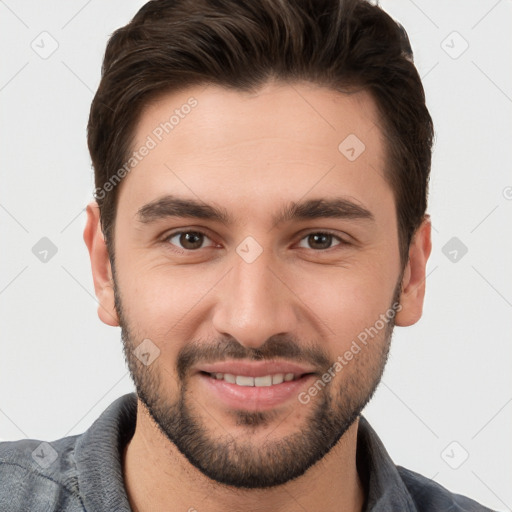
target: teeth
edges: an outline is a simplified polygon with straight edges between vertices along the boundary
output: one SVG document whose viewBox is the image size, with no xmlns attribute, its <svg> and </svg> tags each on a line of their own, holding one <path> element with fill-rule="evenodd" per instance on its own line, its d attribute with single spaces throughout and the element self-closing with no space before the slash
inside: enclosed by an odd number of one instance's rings
<svg viewBox="0 0 512 512">
<path fill-rule="evenodd" d="M 253 377 L 243 376 L 236 376 L 236 384 L 240 386 L 254 386 L 255 384 L 254 379 Z"/>
<path fill-rule="evenodd" d="M 254 380 L 254 385 L 258 387 L 261 386 L 261 387 L 266 386 L 271 386 L 273 382 L 272 381 L 272 376 L 268 375 L 268 376 L 259 377 L 255 377 Z"/>
<path fill-rule="evenodd" d="M 272 376 L 272 384 L 279 384 L 283 382 L 284 380 L 284 375 L 282 374 L 277 374 Z"/>
<path fill-rule="evenodd" d="M 236 377 L 234 375 L 230 374 L 224 374 L 224 380 L 230 383 L 235 384 L 236 382 Z"/>
<path fill-rule="evenodd" d="M 291 373 L 270 375 L 259 377 L 254 377 L 238 375 L 217 373 L 212 373 L 210 377 L 220 380 L 224 380 L 229 383 L 241 386 L 258 387 L 266 387 L 279 384 L 285 381 L 291 381 L 295 379 L 295 374 Z"/>
</svg>

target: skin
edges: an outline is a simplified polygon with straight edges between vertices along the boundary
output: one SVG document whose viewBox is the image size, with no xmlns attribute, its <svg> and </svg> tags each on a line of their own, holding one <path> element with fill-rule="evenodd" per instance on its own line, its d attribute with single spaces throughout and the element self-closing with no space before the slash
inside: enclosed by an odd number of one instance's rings
<svg viewBox="0 0 512 512">
<path fill-rule="evenodd" d="M 327 369 L 308 354 L 323 355 L 330 365 L 349 349 L 353 340 L 387 311 L 399 296 L 401 308 L 393 320 L 399 326 L 413 325 L 421 317 L 425 288 L 425 270 L 431 247 L 429 217 L 425 219 L 413 237 L 405 269 L 400 262 L 394 195 L 385 177 L 385 141 L 379 128 L 377 109 L 371 96 L 363 91 L 348 95 L 308 83 L 294 84 L 270 82 L 253 94 L 209 85 L 163 95 L 145 108 L 137 125 L 133 147 L 138 149 L 153 130 L 192 95 L 199 103 L 120 183 L 115 230 L 115 276 L 99 223 L 99 211 L 95 202 L 88 204 L 84 239 L 89 250 L 100 319 L 108 325 L 121 326 L 126 356 L 138 392 L 146 392 L 153 414 L 139 397 L 135 434 L 123 453 L 123 470 L 128 497 L 134 510 L 195 510 L 294 511 L 301 507 L 309 511 L 362 511 L 366 492 L 356 469 L 357 416 L 376 388 L 385 364 L 393 324 L 382 330 L 307 405 L 293 399 L 269 411 L 235 411 L 212 399 L 190 364 L 180 376 L 177 365 L 186 350 L 193 347 L 196 364 L 211 346 L 221 355 L 220 342 L 229 342 L 250 359 L 259 350 L 270 357 L 279 357 L 279 346 L 272 343 L 278 334 L 321 374 Z M 269 449 L 286 439 L 297 444 L 295 453 L 307 456 L 308 441 L 322 445 L 312 426 L 322 410 L 348 423 L 339 427 L 333 448 L 325 447 L 319 457 L 290 480 L 254 490 L 220 482 L 203 467 L 191 463 L 161 429 L 181 393 L 192 420 L 202 427 L 203 440 L 226 455 L 238 474 L 259 459 L 267 469 L 291 462 L 282 454 L 272 459 Z M 237 220 L 231 227 L 211 220 L 169 218 L 146 224 L 137 220 L 138 209 L 167 193 L 223 207 Z M 274 227 L 271 217 L 291 201 L 342 196 L 369 210 L 375 219 L 332 219 L 294 220 Z M 133 349 L 147 337 L 161 350 L 157 359 L 147 367 L 133 356 Z M 355 161 L 349 161 L 337 147 L 350 134 L 355 134 L 367 147 Z M 248 264 L 235 250 L 247 236 L 252 236 L 264 250 L 256 260 Z M 201 248 L 188 251 L 179 236 L 168 237 L 178 230 L 205 232 Z M 322 248 L 306 235 L 327 231 L 336 236 Z M 236 460 L 235 453 L 244 453 L 245 463 Z M 235 443 L 229 452 L 226 441 Z"/>
</svg>

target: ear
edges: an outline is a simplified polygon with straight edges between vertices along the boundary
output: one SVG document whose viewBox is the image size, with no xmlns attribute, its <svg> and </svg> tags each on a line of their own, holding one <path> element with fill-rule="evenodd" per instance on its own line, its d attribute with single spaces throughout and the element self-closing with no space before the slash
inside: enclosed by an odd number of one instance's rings
<svg viewBox="0 0 512 512">
<path fill-rule="evenodd" d="M 425 215 L 424 220 L 415 233 L 411 242 L 409 249 L 409 259 L 405 268 L 402 283 L 402 290 L 400 298 L 401 309 L 396 316 L 396 325 L 401 326 L 407 326 L 415 324 L 421 317 L 424 303 L 426 272 L 426 264 L 431 252 L 431 223 L 429 215 Z"/>
<path fill-rule="evenodd" d="M 119 326 L 119 319 L 115 307 L 115 303 L 113 289 L 113 283 L 110 259 L 103 234 L 101 229 L 99 209 L 98 204 L 94 201 L 87 205 L 87 220 L 83 236 L 84 240 L 89 252 L 95 291 L 99 303 L 98 308 L 98 315 L 101 321 L 110 326 Z"/>
</svg>

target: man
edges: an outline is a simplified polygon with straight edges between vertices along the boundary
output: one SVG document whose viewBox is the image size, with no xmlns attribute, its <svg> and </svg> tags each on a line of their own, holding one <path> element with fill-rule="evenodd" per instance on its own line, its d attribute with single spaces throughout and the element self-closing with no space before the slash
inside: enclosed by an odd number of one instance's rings
<svg viewBox="0 0 512 512">
<path fill-rule="evenodd" d="M 96 177 L 95 201 L 88 205 L 84 239 L 89 251 L 100 320 L 121 329 L 124 352 L 137 391 L 116 400 L 85 433 L 48 443 L 26 440 L 0 444 L 0 510 L 117 511 L 389 511 L 490 510 L 470 499 L 453 493 L 422 476 L 394 464 L 361 412 L 375 391 L 385 366 L 394 325 L 411 326 L 421 317 L 425 286 L 425 268 L 431 250 L 430 223 L 426 210 L 433 127 L 405 31 L 379 8 L 361 0 L 160 1 L 148 2 L 127 26 L 116 31 L 108 42 L 100 85 L 91 107 L 88 141 Z"/>
</svg>

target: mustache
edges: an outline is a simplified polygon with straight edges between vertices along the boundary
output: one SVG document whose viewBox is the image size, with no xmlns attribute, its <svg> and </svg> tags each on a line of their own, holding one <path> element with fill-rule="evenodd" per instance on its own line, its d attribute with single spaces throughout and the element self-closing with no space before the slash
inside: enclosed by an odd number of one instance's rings
<svg viewBox="0 0 512 512">
<path fill-rule="evenodd" d="M 200 363 L 213 363 L 227 360 L 240 359 L 254 361 L 284 359 L 299 363 L 308 363 L 318 367 L 319 371 L 323 371 L 329 367 L 331 363 L 327 352 L 319 346 L 306 345 L 299 343 L 288 335 L 273 335 L 260 348 L 245 347 L 232 337 L 226 337 L 214 342 L 200 342 L 187 344 L 178 355 L 176 365 L 176 371 L 180 380 L 184 379 L 191 368 Z"/>
</svg>

